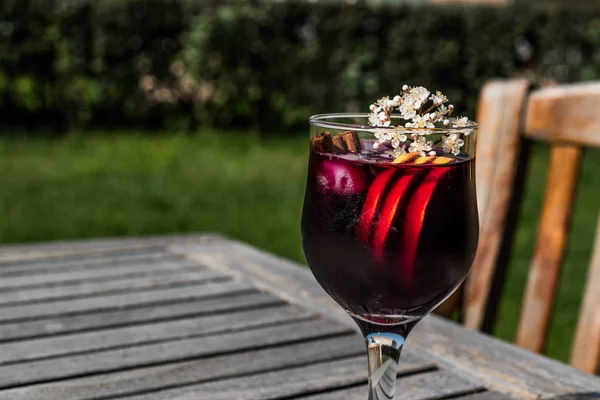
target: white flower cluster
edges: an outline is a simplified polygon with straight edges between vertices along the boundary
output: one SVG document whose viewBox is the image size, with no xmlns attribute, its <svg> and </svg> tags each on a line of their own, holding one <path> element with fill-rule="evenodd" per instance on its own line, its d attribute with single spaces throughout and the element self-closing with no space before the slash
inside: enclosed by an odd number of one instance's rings
<svg viewBox="0 0 600 400">
<path fill-rule="evenodd" d="M 449 127 L 455 128 L 466 127 L 471 123 L 467 117 L 449 118 L 455 107 L 451 104 L 446 105 L 448 98 L 438 90 L 434 95 L 423 86 L 411 87 L 403 85 L 401 95 L 396 95 L 392 99 L 388 96 L 382 98 L 370 105 L 369 124 L 374 127 L 387 128 L 374 131 L 377 139 L 374 145 L 375 150 L 388 141 L 396 154 L 402 154 L 406 152 L 404 142 L 408 141 L 407 131 L 396 130 L 392 123 L 392 112 L 396 109 L 399 113 L 398 117 L 408 121 L 403 127 L 416 130 L 410 134 L 413 141 L 408 148 L 408 152 L 419 152 L 422 157 L 427 154 L 435 155 L 432 142 L 421 136 L 433 133 L 430 129 Z M 458 134 L 454 133 L 442 138 L 444 152 L 450 152 L 457 155 L 464 143 Z"/>
</svg>

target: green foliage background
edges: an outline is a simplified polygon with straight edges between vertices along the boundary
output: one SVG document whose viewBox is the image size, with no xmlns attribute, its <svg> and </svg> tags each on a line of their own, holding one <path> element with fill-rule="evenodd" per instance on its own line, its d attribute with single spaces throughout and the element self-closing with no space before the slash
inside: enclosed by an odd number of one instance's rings
<svg viewBox="0 0 600 400">
<path fill-rule="evenodd" d="M 50 132 L 62 132 L 77 128 L 136 127 L 192 130 L 201 125 L 258 129 L 262 132 L 290 132 L 303 125 L 310 113 L 363 109 L 375 97 L 398 89 L 402 83 L 416 83 L 445 91 L 462 110 L 472 117 L 480 87 L 489 78 L 527 75 L 542 83 L 592 80 L 600 77 L 600 7 L 544 7 L 519 3 L 506 8 L 489 7 L 375 6 L 329 2 L 325 4 L 300 1 L 278 2 L 223 2 L 180 0 L 4 0 L 0 5 L 0 119 L 4 127 L 36 130 L 45 125 Z M 154 82 L 153 90 L 142 90 L 144 76 Z"/>
</svg>

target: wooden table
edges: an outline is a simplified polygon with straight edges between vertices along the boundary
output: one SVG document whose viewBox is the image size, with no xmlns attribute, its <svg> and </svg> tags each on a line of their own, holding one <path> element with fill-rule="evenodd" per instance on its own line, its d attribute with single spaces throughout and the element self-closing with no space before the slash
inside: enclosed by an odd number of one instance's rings
<svg viewBox="0 0 600 400">
<path fill-rule="evenodd" d="M 78 399 L 204 399 L 209 400 L 274 399 L 366 400 L 366 357 L 363 343 L 349 317 L 324 294 L 308 270 L 238 242 L 211 235 L 138 239 L 104 240 L 24 246 L 5 246 L 0 249 L 0 399 L 20 400 L 27 399 L 73 400 Z M 513 398 L 600 399 L 600 379 L 430 315 L 411 333 L 402 357 L 397 391 L 399 399 L 438 399 L 497 400 Z"/>
</svg>

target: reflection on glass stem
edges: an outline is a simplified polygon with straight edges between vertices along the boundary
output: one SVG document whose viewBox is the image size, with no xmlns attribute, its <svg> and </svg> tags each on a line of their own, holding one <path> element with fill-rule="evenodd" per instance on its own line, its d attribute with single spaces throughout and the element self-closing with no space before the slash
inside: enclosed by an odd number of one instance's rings
<svg viewBox="0 0 600 400">
<path fill-rule="evenodd" d="M 397 369 L 402 348 L 405 338 L 400 335 L 392 333 L 374 333 L 366 336 L 368 352 L 369 382 L 369 400 L 378 400 L 393 399 L 395 393 Z"/>
</svg>

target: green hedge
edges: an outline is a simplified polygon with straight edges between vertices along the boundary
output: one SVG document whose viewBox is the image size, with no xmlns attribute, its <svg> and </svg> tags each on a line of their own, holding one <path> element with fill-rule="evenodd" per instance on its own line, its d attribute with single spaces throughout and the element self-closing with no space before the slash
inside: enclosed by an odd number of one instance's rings
<svg viewBox="0 0 600 400">
<path fill-rule="evenodd" d="M 479 88 L 489 78 L 528 74 L 538 79 L 563 82 L 597 79 L 600 75 L 600 9 L 588 7 L 566 9 L 517 5 L 506 8 L 482 7 L 373 6 L 304 2 L 242 2 L 228 3 L 186 0 L 61 0 L 4 0 L 0 5 L 0 119 L 3 127 L 38 128 L 45 125 L 58 132 L 83 127 L 139 126 L 190 130 L 201 124 L 255 128 L 271 132 L 283 132 L 302 127 L 310 113 L 364 109 L 367 103 L 380 95 L 397 91 L 402 83 L 421 84 L 446 91 L 454 102 L 472 116 Z"/>
</svg>

